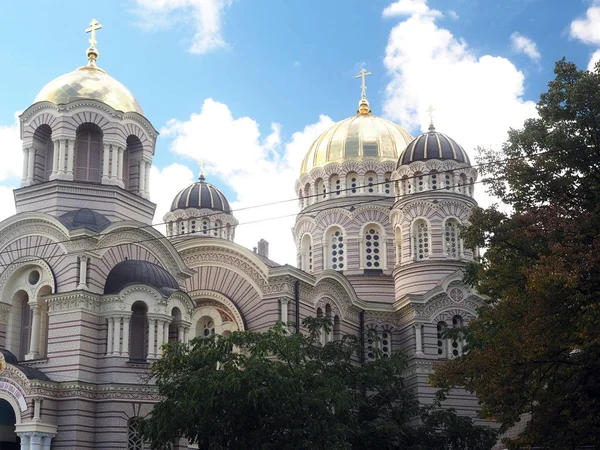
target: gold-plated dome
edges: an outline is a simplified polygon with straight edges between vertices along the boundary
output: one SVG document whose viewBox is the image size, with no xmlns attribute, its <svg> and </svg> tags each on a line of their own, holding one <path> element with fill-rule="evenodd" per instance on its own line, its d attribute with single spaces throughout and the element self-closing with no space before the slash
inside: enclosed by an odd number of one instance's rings
<svg viewBox="0 0 600 450">
<path fill-rule="evenodd" d="M 346 160 L 366 160 L 371 159 L 381 161 L 397 161 L 400 154 L 413 139 L 411 135 L 401 127 L 390 121 L 364 113 L 356 115 L 335 124 L 317 138 L 310 148 L 302 163 L 300 176 L 317 167 L 322 167 L 333 162 L 342 162 Z"/>
<path fill-rule="evenodd" d="M 138 102 L 128 89 L 101 69 L 88 65 L 54 79 L 44 87 L 36 97 L 34 102 L 47 101 L 57 104 L 66 104 L 75 100 L 88 99 L 97 100 L 106 104 L 117 110 L 124 112 L 135 112 L 143 115 L 143 111 Z"/>
</svg>

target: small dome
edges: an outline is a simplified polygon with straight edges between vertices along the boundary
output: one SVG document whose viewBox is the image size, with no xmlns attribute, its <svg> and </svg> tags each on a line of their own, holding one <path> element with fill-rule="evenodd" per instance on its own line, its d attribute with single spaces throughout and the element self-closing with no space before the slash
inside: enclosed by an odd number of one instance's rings
<svg viewBox="0 0 600 450">
<path fill-rule="evenodd" d="M 141 260 L 125 260 L 114 266 L 109 273 L 105 283 L 104 294 L 114 294 L 119 292 L 128 285 L 139 284 L 153 286 L 164 294 L 169 295 L 179 289 L 179 285 L 173 276 L 163 268 L 155 264 Z"/>
<path fill-rule="evenodd" d="M 372 159 L 382 161 L 397 161 L 399 154 L 413 138 L 406 130 L 392 122 L 366 113 L 359 114 L 337 123 L 318 137 L 312 145 L 304 159 L 301 168 L 301 176 L 317 167 L 322 167 L 333 162 L 342 162 L 346 160 L 361 160 Z"/>
<path fill-rule="evenodd" d="M 90 66 L 85 66 L 57 78 L 46 85 L 35 98 L 34 103 L 48 101 L 58 105 L 69 103 L 76 100 L 96 100 L 104 103 L 119 111 L 126 112 L 135 112 L 143 115 L 143 111 L 136 99 L 126 87 L 99 68 Z"/>
<path fill-rule="evenodd" d="M 101 231 L 111 223 L 110 220 L 101 214 L 88 208 L 79 209 L 67 212 L 59 216 L 58 220 L 70 230 L 83 227 L 96 231 Z"/>
<path fill-rule="evenodd" d="M 437 132 L 433 126 L 430 126 L 429 131 L 420 135 L 410 142 L 398 159 L 397 167 L 417 161 L 423 161 L 432 159 L 445 160 L 454 160 L 461 163 L 471 164 L 469 158 L 463 147 L 451 138 L 444 134 Z"/>
<path fill-rule="evenodd" d="M 225 196 L 221 191 L 211 184 L 205 182 L 205 178 L 202 174 L 198 181 L 185 188 L 176 195 L 172 203 L 171 211 L 190 208 L 202 209 L 204 208 L 216 211 L 222 211 L 227 214 L 231 214 L 231 208 Z"/>
</svg>

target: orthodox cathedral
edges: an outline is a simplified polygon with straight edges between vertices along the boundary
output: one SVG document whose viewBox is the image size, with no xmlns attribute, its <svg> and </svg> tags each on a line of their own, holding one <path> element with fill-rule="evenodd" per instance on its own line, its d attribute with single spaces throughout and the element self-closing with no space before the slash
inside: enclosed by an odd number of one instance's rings
<svg viewBox="0 0 600 450">
<path fill-rule="evenodd" d="M 434 392 L 426 380 L 436 363 L 460 355 L 462 342 L 440 337 L 443 328 L 461 326 L 474 317 L 481 298 L 462 282 L 464 265 L 475 256 L 461 241 L 460 228 L 475 205 L 473 185 L 477 175 L 464 149 L 450 137 L 433 128 L 415 138 L 397 124 L 371 114 L 362 72 L 362 94 L 357 113 L 333 125 L 308 148 L 295 186 L 300 208 L 292 234 L 297 250 L 297 268 L 269 260 L 268 243 L 262 239 L 252 251 L 235 243 L 236 219 L 225 195 L 202 176 L 176 195 L 165 218 L 165 235 L 152 227 L 155 205 L 149 200 L 149 175 L 158 133 L 131 92 L 98 66 L 95 33 L 101 26 L 93 20 L 87 64 L 48 83 L 19 118 L 24 162 L 21 187 L 14 191 L 16 214 L 0 223 L 0 449 L 145 449 L 136 429 L 137 418 L 148 414 L 159 397 L 154 387 L 143 380 L 163 343 L 240 330 L 265 331 L 280 321 L 286 322 L 291 332 L 301 332 L 301 320 L 309 315 L 331 318 L 333 330 L 320 336 L 323 343 L 354 333 L 364 344 L 363 363 L 401 349 L 410 357 L 406 380 L 424 404 L 432 401 Z M 457 392 L 446 402 L 463 414 L 475 416 L 477 400 L 463 392 Z M 193 449 L 183 438 L 174 448 Z"/>
</svg>

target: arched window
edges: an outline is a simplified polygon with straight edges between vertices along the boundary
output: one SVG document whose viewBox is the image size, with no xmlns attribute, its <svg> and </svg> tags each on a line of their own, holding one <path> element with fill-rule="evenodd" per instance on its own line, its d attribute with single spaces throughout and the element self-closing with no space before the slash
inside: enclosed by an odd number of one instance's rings
<svg viewBox="0 0 600 450">
<path fill-rule="evenodd" d="M 311 187 L 309 183 L 307 183 L 304 188 L 305 205 L 307 206 L 313 203 L 313 199 L 311 196 L 312 192 L 311 191 Z"/>
<path fill-rule="evenodd" d="M 421 260 L 428 259 L 430 254 L 430 242 L 428 224 L 424 219 L 420 219 L 415 221 L 413 225 L 413 255 L 416 260 Z"/>
<path fill-rule="evenodd" d="M 52 132 L 51 128 L 47 124 L 43 124 L 36 129 L 33 136 L 33 144 L 35 157 L 34 160 L 34 171 L 33 169 L 34 182 L 37 183 L 48 181 L 53 170 L 54 150 L 54 143 L 51 138 Z"/>
<path fill-rule="evenodd" d="M 325 307 L 325 316 L 331 323 L 332 326 L 333 324 L 332 309 L 330 304 L 326 304 Z M 331 342 L 333 339 L 333 328 L 330 328 L 329 332 L 326 334 L 325 338 L 325 342 Z"/>
<path fill-rule="evenodd" d="M 74 179 L 77 181 L 85 181 L 99 183 L 101 178 L 102 144 L 102 131 L 96 124 L 90 123 L 83 123 L 77 130 L 75 145 L 75 168 Z"/>
<path fill-rule="evenodd" d="M 365 337 L 365 354 L 367 362 L 375 361 L 377 357 L 377 347 L 378 342 L 377 331 L 371 328 L 366 330 Z"/>
<path fill-rule="evenodd" d="M 441 321 L 437 323 L 437 353 L 439 357 L 446 357 L 446 339 L 442 337 L 443 330 L 446 328 L 446 323 L 442 321 Z"/>
<path fill-rule="evenodd" d="M 459 234 L 459 222 L 455 219 L 447 219 L 445 223 L 444 244 L 444 251 L 447 257 L 453 259 L 459 259 L 461 255 L 461 248 Z"/>
<path fill-rule="evenodd" d="M 202 234 L 207 235 L 209 232 L 209 222 L 208 218 L 203 218 L 201 224 L 201 230 Z"/>
<path fill-rule="evenodd" d="M 340 319 L 336 314 L 333 319 L 333 340 L 336 341 L 340 341 L 341 339 Z"/>
<path fill-rule="evenodd" d="M 383 190 L 384 194 L 389 195 L 391 192 L 391 172 L 390 174 L 389 172 L 384 175 L 384 180 L 385 182 L 383 186 Z"/>
<path fill-rule="evenodd" d="M 344 237 L 341 229 L 337 227 L 333 227 L 328 231 L 326 252 L 324 252 L 324 256 L 328 262 L 327 267 L 328 269 L 339 270 L 343 270 L 345 266 L 346 257 L 344 242 Z"/>
<path fill-rule="evenodd" d="M 452 354 L 452 357 L 459 357 L 462 353 L 462 344 L 461 340 L 456 338 L 452 338 L 450 342 L 450 346 Z M 459 315 L 455 315 L 452 320 L 453 326 L 455 328 L 459 328 L 463 326 L 463 318 Z"/>
<path fill-rule="evenodd" d="M 213 232 L 214 237 L 219 237 L 222 233 L 222 223 L 220 220 L 216 220 L 214 223 Z"/>
<path fill-rule="evenodd" d="M 330 179 L 331 190 L 334 192 L 336 196 L 340 196 L 342 191 L 341 178 L 337 175 L 332 175 Z"/>
<path fill-rule="evenodd" d="M 425 178 L 421 172 L 416 172 L 414 176 L 414 181 L 416 188 L 416 192 L 421 192 L 426 190 L 426 185 Z"/>
<path fill-rule="evenodd" d="M 121 168 L 122 179 L 124 184 L 124 188 L 132 192 L 137 192 L 144 189 L 144 186 L 139 186 L 140 178 L 140 166 L 139 162 L 142 157 L 143 150 L 143 146 L 139 138 L 134 135 L 129 135 L 126 141 L 126 148 L 123 155 L 123 164 Z"/>
<path fill-rule="evenodd" d="M 431 170 L 429 174 L 430 184 L 430 189 L 433 190 L 437 190 L 438 188 L 438 179 L 439 175 L 436 170 Z"/>
<path fill-rule="evenodd" d="M 312 272 L 313 268 L 313 255 L 312 240 L 310 234 L 306 234 L 302 237 L 301 246 L 301 269 L 307 272 Z"/>
<path fill-rule="evenodd" d="M 387 357 L 391 356 L 392 348 L 392 336 L 391 331 L 387 330 L 383 330 L 381 334 L 381 339 L 380 343 L 381 351 L 383 357 Z"/>
<path fill-rule="evenodd" d="M 380 227 L 376 225 L 370 225 L 365 228 L 363 244 L 363 266 L 368 269 L 380 269 L 384 268 L 383 259 L 384 254 L 381 236 Z"/>
<path fill-rule="evenodd" d="M 215 325 L 212 317 L 208 316 L 202 316 L 198 321 L 196 327 L 196 336 L 207 338 L 215 334 Z"/>
<path fill-rule="evenodd" d="M 453 181 L 454 177 L 453 172 L 446 172 L 444 175 L 444 186 L 446 190 L 454 190 Z"/>
<path fill-rule="evenodd" d="M 399 226 L 395 228 L 395 239 L 396 261 L 396 265 L 397 265 L 401 264 L 402 260 L 402 233 L 401 226 L 400 228 Z"/>
<path fill-rule="evenodd" d="M 28 294 L 24 291 L 18 291 L 13 298 L 13 305 L 15 305 L 18 310 L 19 315 L 19 319 L 16 323 L 20 323 L 20 333 L 18 341 L 18 354 L 19 360 L 24 360 L 26 355 L 29 353 L 30 349 L 31 334 L 32 320 L 33 316 L 31 311 Z"/>
<path fill-rule="evenodd" d="M 414 188 L 415 178 L 413 177 L 409 177 L 405 175 L 402 180 L 404 194 L 411 194 L 414 192 Z"/>
<path fill-rule="evenodd" d="M 148 338 L 147 328 L 148 328 L 147 306 L 144 302 L 138 301 L 133 304 L 131 308 L 132 312 L 130 324 L 130 344 L 129 353 L 131 361 L 146 361 L 147 356 Z"/>
<path fill-rule="evenodd" d="M 468 192 L 467 179 L 466 174 L 462 173 L 461 175 L 460 173 L 460 192 L 464 194 L 467 194 Z"/>
<path fill-rule="evenodd" d="M 347 193 L 351 194 L 355 194 L 359 192 L 359 187 L 358 176 L 355 172 L 351 172 L 347 174 L 346 181 L 346 185 Z"/>
<path fill-rule="evenodd" d="M 317 189 L 316 193 L 319 194 L 320 198 L 325 199 L 327 195 L 327 190 L 323 179 L 318 179 L 316 183 Z"/>
<path fill-rule="evenodd" d="M 379 189 L 379 187 L 377 184 L 377 174 L 374 172 L 367 172 L 365 175 L 365 192 L 370 194 L 377 193 Z"/>
<path fill-rule="evenodd" d="M 140 432 L 140 417 L 133 417 L 128 420 L 127 425 L 127 450 L 145 450 L 148 448 L 142 439 Z"/>
<path fill-rule="evenodd" d="M 181 317 L 182 317 L 180 309 L 176 307 L 174 307 L 171 312 L 172 319 L 169 325 L 169 329 L 168 342 L 173 342 L 182 341 L 183 336 L 183 332 L 181 322 Z"/>
</svg>

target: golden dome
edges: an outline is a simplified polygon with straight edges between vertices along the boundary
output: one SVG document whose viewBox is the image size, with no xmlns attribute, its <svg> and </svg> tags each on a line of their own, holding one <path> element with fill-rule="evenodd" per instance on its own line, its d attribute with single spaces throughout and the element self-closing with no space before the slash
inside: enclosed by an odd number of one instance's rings
<svg viewBox="0 0 600 450">
<path fill-rule="evenodd" d="M 318 137 L 310 148 L 302 163 L 300 176 L 317 167 L 322 167 L 333 162 L 342 162 L 346 160 L 358 160 L 397 161 L 400 154 L 413 139 L 411 135 L 401 127 L 392 122 L 359 110 L 359 114 L 337 123 Z"/>
<path fill-rule="evenodd" d="M 76 100 L 96 100 L 104 103 L 119 111 L 126 112 L 135 112 L 143 115 L 143 111 L 137 101 L 128 89 L 101 69 L 88 65 L 54 79 L 44 87 L 36 97 L 34 102 L 48 101 L 57 104 L 66 104 Z"/>
</svg>

